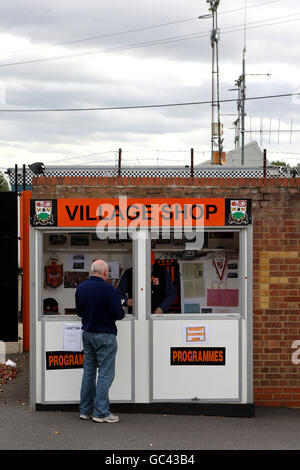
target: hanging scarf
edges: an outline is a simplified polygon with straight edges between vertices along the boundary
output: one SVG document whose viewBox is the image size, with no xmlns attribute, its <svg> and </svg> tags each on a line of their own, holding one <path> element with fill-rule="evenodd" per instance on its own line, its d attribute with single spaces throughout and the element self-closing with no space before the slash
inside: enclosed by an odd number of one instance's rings
<svg viewBox="0 0 300 470">
<path fill-rule="evenodd" d="M 62 284 L 63 280 L 63 266 L 59 259 L 55 257 L 50 257 L 45 268 L 45 280 L 46 286 L 53 288 L 57 288 L 58 287 Z"/>
</svg>

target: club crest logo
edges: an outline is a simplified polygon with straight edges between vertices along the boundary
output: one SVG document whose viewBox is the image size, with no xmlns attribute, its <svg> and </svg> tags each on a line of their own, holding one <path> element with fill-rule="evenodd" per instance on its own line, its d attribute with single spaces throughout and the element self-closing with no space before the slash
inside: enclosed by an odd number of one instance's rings
<svg viewBox="0 0 300 470">
<path fill-rule="evenodd" d="M 35 201 L 35 212 L 33 222 L 34 225 L 52 225 L 54 224 L 54 220 L 52 212 L 52 201 Z"/>
<path fill-rule="evenodd" d="M 230 200 L 230 212 L 228 220 L 229 225 L 230 224 L 248 224 L 249 222 L 247 211 L 247 200 Z"/>
</svg>

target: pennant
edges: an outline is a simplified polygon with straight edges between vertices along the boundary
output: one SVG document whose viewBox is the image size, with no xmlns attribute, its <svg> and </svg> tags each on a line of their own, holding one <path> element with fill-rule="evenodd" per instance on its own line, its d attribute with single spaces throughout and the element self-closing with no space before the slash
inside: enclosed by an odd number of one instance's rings
<svg viewBox="0 0 300 470">
<path fill-rule="evenodd" d="M 213 263 L 219 278 L 221 282 L 223 279 L 227 261 L 226 255 L 220 255 L 213 257 Z"/>
</svg>

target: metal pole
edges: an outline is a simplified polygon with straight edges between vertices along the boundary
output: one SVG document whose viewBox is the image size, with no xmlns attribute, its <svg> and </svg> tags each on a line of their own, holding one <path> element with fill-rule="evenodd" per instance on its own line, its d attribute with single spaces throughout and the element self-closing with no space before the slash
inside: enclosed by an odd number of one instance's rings
<svg viewBox="0 0 300 470">
<path fill-rule="evenodd" d="M 246 80 L 245 65 L 246 43 L 246 35 L 247 27 L 246 29 L 247 21 L 247 0 L 245 0 L 244 3 L 244 43 L 243 54 L 242 77 L 242 97 L 241 130 L 241 163 L 242 167 L 244 164 L 245 148 L 244 150 L 245 144 L 245 96 Z"/>
<path fill-rule="evenodd" d="M 191 177 L 194 177 L 194 150 L 192 147 L 191 152 Z"/>
<path fill-rule="evenodd" d="M 263 177 L 266 178 L 266 159 L 267 161 L 266 156 L 266 149 L 264 149 L 263 154 Z"/>
<path fill-rule="evenodd" d="M 15 192 L 18 193 L 18 167 L 16 163 L 15 166 Z"/>
<path fill-rule="evenodd" d="M 121 176 L 121 163 L 122 149 L 119 149 L 118 158 L 118 176 Z"/>
<path fill-rule="evenodd" d="M 212 109 L 211 130 L 211 159 L 212 165 L 214 162 L 214 134 L 215 112 L 215 75 L 214 77 L 215 71 L 215 41 L 213 40 L 213 36 L 215 29 L 215 11 L 213 8 L 212 12 L 213 16 L 212 35 L 211 41 L 212 51 Z"/>
<path fill-rule="evenodd" d="M 26 166 L 27 165 L 23 164 L 23 191 L 27 190 L 26 189 Z"/>
<path fill-rule="evenodd" d="M 246 78 L 245 69 L 245 49 L 244 47 L 243 56 L 243 61 L 242 82 L 242 98 L 241 103 L 242 101 L 241 120 L 241 164 L 243 167 L 244 163 L 244 159 L 245 135 L 245 76 Z"/>
<path fill-rule="evenodd" d="M 212 28 L 210 37 L 212 52 L 212 76 L 211 80 L 212 90 L 212 98 L 211 102 L 212 106 L 211 111 L 211 163 L 214 164 L 214 149 L 218 147 L 219 159 L 219 164 L 221 164 L 222 146 L 223 140 L 221 137 L 220 108 L 219 89 L 219 76 L 218 53 L 218 49 L 219 33 L 217 19 L 217 10 L 221 0 L 205 0 L 210 6 L 209 11 L 210 9 L 211 14 L 201 16 L 198 18 L 212 18 Z M 218 112 L 217 119 L 215 115 L 216 111 L 216 107 Z M 219 127 L 217 133 L 215 126 Z"/>
<path fill-rule="evenodd" d="M 217 15 L 217 11 L 220 1 L 221 0 L 209 0 L 210 5 L 210 9 L 212 13 L 212 17 L 213 21 L 211 35 L 212 59 L 212 102 L 211 145 L 211 159 L 214 164 L 214 157 L 215 149 L 218 149 L 218 154 L 219 156 L 217 164 L 221 164 L 222 145 L 221 133 L 220 112 L 219 81 L 219 64 L 218 49 L 219 33 Z M 217 129 L 214 127 L 217 126 Z"/>
<path fill-rule="evenodd" d="M 223 164 L 222 163 L 222 149 L 223 151 L 222 145 L 221 132 L 220 111 L 220 96 L 219 75 L 219 59 L 218 42 L 219 38 L 217 36 L 216 39 L 216 63 L 217 83 L 217 103 L 218 123 L 218 147 L 219 161 L 219 165 Z M 216 11 L 216 29 L 218 35 L 218 27 L 217 12 L 217 8 Z"/>
</svg>

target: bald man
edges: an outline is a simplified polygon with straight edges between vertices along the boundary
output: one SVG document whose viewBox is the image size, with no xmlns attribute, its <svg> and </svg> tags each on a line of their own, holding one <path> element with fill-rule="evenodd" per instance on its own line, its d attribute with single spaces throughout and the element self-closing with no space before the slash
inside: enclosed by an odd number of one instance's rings
<svg viewBox="0 0 300 470">
<path fill-rule="evenodd" d="M 80 419 L 91 419 L 99 423 L 114 423 L 119 421 L 119 417 L 112 415 L 109 408 L 109 390 L 115 375 L 115 358 L 117 350 L 117 332 L 116 321 L 123 319 L 125 312 L 121 305 L 121 300 L 120 296 L 112 285 L 106 282 L 108 277 L 109 268 L 107 263 L 103 260 L 95 260 L 91 267 L 90 277 L 77 286 L 75 297 L 77 314 L 82 318 L 82 336 L 84 355 L 84 367 L 80 397 Z M 96 384 L 97 369 L 98 377 Z"/>
</svg>

